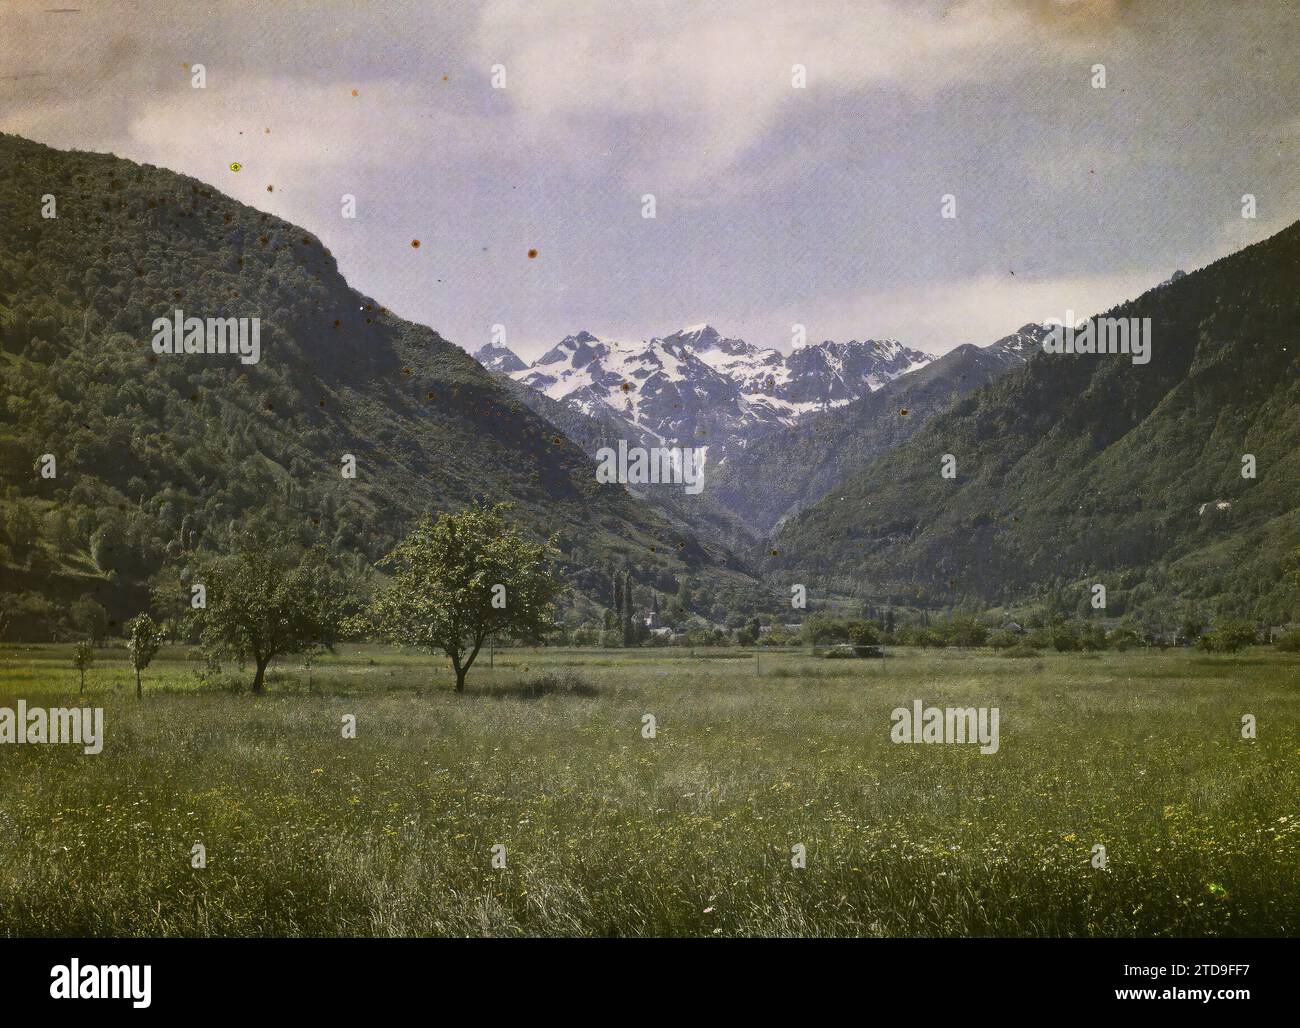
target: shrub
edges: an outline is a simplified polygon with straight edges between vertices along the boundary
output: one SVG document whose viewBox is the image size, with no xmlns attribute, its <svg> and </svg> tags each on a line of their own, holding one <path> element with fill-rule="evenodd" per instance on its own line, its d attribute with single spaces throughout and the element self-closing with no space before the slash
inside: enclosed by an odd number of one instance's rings
<svg viewBox="0 0 1300 1028">
<path fill-rule="evenodd" d="M 986 627 L 973 617 L 959 617 L 952 620 L 948 636 L 948 640 L 951 645 L 962 647 L 978 647 L 984 645 L 988 637 L 988 631 Z"/>
<path fill-rule="evenodd" d="M 1019 644 L 1020 640 L 1016 634 L 1006 629 L 999 629 L 991 634 L 989 638 L 989 645 L 996 650 L 1003 650 L 1012 648 Z"/>
<path fill-rule="evenodd" d="M 1229 621 L 1216 631 L 1225 638 L 1236 642 L 1239 647 L 1253 645 L 1257 642 L 1257 634 L 1253 625 L 1247 621 Z"/>
<path fill-rule="evenodd" d="M 1053 645 L 1053 636 L 1050 628 L 1040 626 L 1032 629 L 1022 638 L 1027 645 L 1038 648 L 1046 648 Z"/>
<path fill-rule="evenodd" d="M 533 676 L 514 688 L 505 688 L 499 691 L 504 693 L 532 699 L 550 695 L 585 696 L 594 696 L 598 694 L 598 690 L 579 674 L 571 670 L 566 670 L 563 674 L 549 671 Z"/>
<path fill-rule="evenodd" d="M 849 634 L 848 629 L 844 622 L 838 620 L 827 614 L 819 612 L 808 616 L 803 623 L 803 630 L 806 641 L 816 645 L 840 643 L 849 641 Z"/>
<path fill-rule="evenodd" d="M 1274 644 L 1277 649 L 1286 652 L 1300 652 L 1300 629 L 1295 629 L 1280 636 L 1276 639 Z"/>
<path fill-rule="evenodd" d="M 1123 652 L 1139 644 L 1140 640 L 1137 634 L 1131 627 L 1117 627 L 1110 634 L 1108 639 L 1110 646 L 1119 651 Z"/>
<path fill-rule="evenodd" d="M 1217 653 L 1228 653 L 1235 652 L 1246 646 L 1254 644 L 1256 640 L 1255 630 L 1249 623 L 1241 621 L 1231 621 L 1223 624 L 1213 631 L 1203 635 L 1197 641 L 1198 648 L 1206 652 Z"/>
<path fill-rule="evenodd" d="M 1073 623 L 1066 622 L 1056 626 L 1052 629 L 1051 640 L 1053 647 L 1059 652 L 1068 652 L 1081 650 L 1081 642 L 1079 630 Z"/>
<path fill-rule="evenodd" d="M 1234 652 L 1241 648 L 1239 643 L 1226 638 L 1215 632 L 1210 632 L 1199 637 L 1196 642 L 1197 648 L 1202 651 L 1212 653 L 1221 653 Z"/>
<path fill-rule="evenodd" d="M 1105 632 L 1101 625 L 1090 622 L 1085 624 L 1080 628 L 1079 639 L 1080 648 L 1086 651 L 1098 651 L 1106 649 L 1107 641 Z"/>
<path fill-rule="evenodd" d="M 878 645 L 880 641 L 876 628 L 867 622 L 858 620 L 847 623 L 847 629 L 850 642 L 854 645 L 861 646 Z"/>
</svg>

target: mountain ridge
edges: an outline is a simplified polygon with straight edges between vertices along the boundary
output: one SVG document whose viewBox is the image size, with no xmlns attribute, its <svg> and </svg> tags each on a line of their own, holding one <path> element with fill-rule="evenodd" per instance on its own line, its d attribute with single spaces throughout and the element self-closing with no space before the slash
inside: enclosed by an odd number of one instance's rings
<svg viewBox="0 0 1300 1028">
<path fill-rule="evenodd" d="M 641 584 L 671 593 L 687 575 L 737 598 L 758 588 L 730 557 L 641 504 L 621 487 L 599 485 L 591 459 L 546 420 L 509 394 L 474 360 L 431 329 L 399 318 L 348 285 L 320 238 L 194 179 L 110 155 L 58 150 L 12 135 L 0 135 L 0 156 L 11 171 L 0 184 L 0 367 L 7 401 L 0 415 L 1 564 L 7 590 L 29 594 L 36 607 L 90 594 L 118 616 L 140 609 L 153 578 L 205 546 L 218 546 L 243 520 L 284 524 L 306 542 L 322 542 L 342 558 L 371 563 L 395 543 L 421 512 L 459 508 L 477 499 L 511 501 L 517 519 L 538 538 L 557 532 L 561 563 L 574 587 L 573 602 L 590 614 L 608 594 L 609 568 L 627 565 Z M 235 356 L 157 355 L 150 348 L 151 323 L 179 307 L 196 316 L 259 316 L 262 360 L 245 366 Z M 47 480 L 33 473 L 34 461 L 47 452 L 57 457 L 57 476 Z M 40 217 L 44 194 L 57 196 L 57 218 Z M 345 455 L 356 459 L 355 480 L 339 474 Z"/>
<path fill-rule="evenodd" d="M 1158 617 L 1179 609 L 1208 608 L 1235 615 L 1286 619 L 1295 601 L 1280 569 L 1300 537 L 1300 301 L 1300 223 L 1095 316 L 1152 319 L 1151 363 L 1137 366 L 1125 355 L 1041 354 L 935 416 L 903 444 L 875 458 L 866 469 L 784 523 L 765 567 L 770 574 L 813 576 L 848 591 L 940 605 L 957 602 L 1000 603 L 1035 595 L 1087 612 L 1086 582 L 1108 584 L 1109 615 L 1140 609 Z M 956 458 L 956 479 L 940 477 L 944 454 Z M 1257 478 L 1242 477 L 1247 454 L 1257 459 Z"/>
<path fill-rule="evenodd" d="M 485 346 L 474 355 L 490 370 L 499 371 L 545 395 L 599 419 L 610 415 L 626 424 L 631 440 L 640 445 L 707 446 L 715 466 L 769 432 L 790 425 L 812 411 L 832 409 L 878 389 L 894 378 L 931 362 L 933 356 L 891 340 L 830 341 L 802 346 L 787 354 L 724 335 L 703 323 L 636 343 L 603 339 L 585 329 L 567 336 L 525 367 L 516 353 L 500 346 Z"/>
<path fill-rule="evenodd" d="M 834 410 L 813 416 L 761 439 L 715 470 L 711 486 L 715 499 L 764 536 L 780 526 L 785 519 L 834 489 L 840 482 L 865 469 L 872 459 L 909 439 L 930 417 L 1030 358 L 1037 351 L 1047 327 L 1030 324 L 984 347 L 964 343 L 924 366 L 894 378 L 883 387 Z"/>
</svg>

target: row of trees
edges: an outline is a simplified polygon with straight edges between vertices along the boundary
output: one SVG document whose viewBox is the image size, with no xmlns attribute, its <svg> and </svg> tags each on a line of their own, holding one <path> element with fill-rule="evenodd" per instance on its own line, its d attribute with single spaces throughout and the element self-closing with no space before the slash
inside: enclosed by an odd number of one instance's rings
<svg viewBox="0 0 1300 1028">
<path fill-rule="evenodd" d="M 387 585 L 371 598 L 361 597 L 356 583 L 333 563 L 323 546 L 304 546 L 289 537 L 248 532 L 235 537 L 231 552 L 203 559 L 181 576 L 195 588 L 195 605 L 158 623 L 146 611 L 126 624 L 127 645 L 141 695 L 142 676 L 167 636 L 178 633 L 200 643 L 213 665 L 229 659 L 254 665 L 253 693 L 264 692 L 267 667 L 278 657 L 332 648 L 341 636 L 374 638 L 446 654 L 455 672 L 458 693 L 485 642 L 492 638 L 536 642 L 557 631 L 565 642 L 633 645 L 645 641 L 632 630 L 634 603 L 630 574 L 613 575 L 616 627 L 578 629 L 568 635 L 555 623 L 556 601 L 562 589 L 549 544 L 533 544 L 505 520 L 506 505 L 477 505 L 458 513 L 425 518 L 378 563 Z M 1129 617 L 1107 627 L 1099 619 L 1033 618 L 1028 626 L 992 627 L 973 612 L 932 619 L 926 616 L 899 626 L 893 609 L 872 610 L 877 619 L 841 617 L 825 611 L 809 613 L 800 626 L 763 626 L 755 616 L 728 630 L 701 621 L 691 625 L 683 640 L 691 645 L 887 644 L 927 647 L 1051 648 L 1062 652 L 1117 649 L 1167 640 L 1153 638 Z M 1255 628 L 1247 622 L 1222 622 L 1209 632 L 1200 621 L 1184 625 L 1185 638 L 1212 652 L 1231 652 L 1261 640 Z M 108 628 L 107 613 L 91 599 L 84 598 L 73 606 L 87 638 L 74 651 L 82 681 Z M 1294 634 L 1278 645 L 1300 649 Z"/>
<path fill-rule="evenodd" d="M 1176 641 L 1193 645 L 1210 652 L 1233 652 L 1245 646 L 1269 641 L 1268 636 L 1247 621 L 1223 620 L 1211 631 L 1203 622 L 1189 623 L 1176 635 L 1153 634 L 1132 618 L 1107 625 L 1097 619 L 1037 618 L 1029 627 L 990 625 L 974 614 L 958 614 L 943 618 L 926 618 L 899 625 L 892 612 L 876 621 L 817 612 L 806 617 L 800 625 L 761 625 L 756 617 L 730 632 L 698 621 L 673 642 L 693 646 L 827 646 L 839 644 L 868 645 L 881 644 L 924 648 L 975 647 L 1045 649 L 1061 652 L 1123 650 L 1142 645 L 1166 646 Z M 589 628 L 572 631 L 563 641 L 579 645 L 616 646 L 621 643 L 616 633 Z M 1279 638 L 1280 649 L 1300 647 L 1300 631 Z M 647 644 L 668 644 L 667 640 L 653 636 Z"/>
<path fill-rule="evenodd" d="M 186 615 L 186 634 L 198 639 L 212 664 L 230 660 L 254 665 L 253 693 L 264 692 L 266 669 L 275 658 L 333 648 L 342 634 L 370 636 L 447 655 L 456 671 L 456 691 L 464 691 L 467 675 L 486 640 L 495 637 L 537 641 L 554 626 L 555 602 L 561 590 L 548 545 L 531 543 L 505 520 L 506 505 L 478 505 L 458 513 L 426 518 L 378 564 L 388 575 L 388 585 L 367 603 L 361 602 L 322 546 L 303 547 L 283 536 L 264 537 L 252 531 L 237 537 L 233 551 L 202 563 L 190 577 L 202 601 Z M 138 614 L 126 626 L 127 646 L 141 695 L 141 676 L 164 641 L 163 627 L 147 612 Z M 82 675 L 94 656 L 89 642 L 78 646 L 74 659 Z"/>
</svg>

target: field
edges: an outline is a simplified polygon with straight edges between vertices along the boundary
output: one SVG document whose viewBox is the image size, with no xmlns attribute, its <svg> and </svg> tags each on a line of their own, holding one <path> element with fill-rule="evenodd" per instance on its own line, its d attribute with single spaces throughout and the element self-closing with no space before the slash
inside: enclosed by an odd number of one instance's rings
<svg viewBox="0 0 1300 1028">
<path fill-rule="evenodd" d="M 194 654 L 165 648 L 147 672 L 141 701 L 122 649 L 99 650 L 82 703 L 105 708 L 105 749 L 89 757 L 78 746 L 0 745 L 0 935 L 183 936 L 229 935 L 1146 936 L 1297 935 L 1300 923 L 1300 658 L 1260 647 L 1229 657 L 1181 651 L 999 657 L 991 651 L 891 651 L 888 661 L 817 660 L 802 652 L 503 650 L 471 671 L 467 694 L 453 695 L 445 660 L 349 644 L 311 669 L 282 662 L 263 698 L 197 680 Z M 890 742 L 890 711 L 918 699 L 933 705 L 1000 708 L 1000 751 L 985 756 L 973 745 L 901 745 Z M 78 682 L 68 646 L 0 647 L 0 706 L 75 704 Z M 528 690 L 546 672 L 578 674 L 585 686 L 565 691 Z M 1258 739 L 1242 739 L 1241 715 L 1256 715 Z M 194 844 L 206 846 L 206 868 L 190 866 Z M 655 716 L 656 738 L 642 737 L 643 715 Z M 356 739 L 340 732 L 347 714 L 356 715 Z M 806 867 L 792 867 L 794 845 L 806 847 Z M 504 846 L 505 868 L 493 868 L 493 846 Z M 1094 867 L 1094 845 L 1105 846 L 1105 867 Z"/>
</svg>

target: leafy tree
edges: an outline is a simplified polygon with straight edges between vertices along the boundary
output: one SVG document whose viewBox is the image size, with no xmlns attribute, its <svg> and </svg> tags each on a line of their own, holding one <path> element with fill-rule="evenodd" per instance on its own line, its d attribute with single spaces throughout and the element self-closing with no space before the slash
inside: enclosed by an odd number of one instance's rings
<svg viewBox="0 0 1300 1028">
<path fill-rule="evenodd" d="M 1108 644 L 1118 651 L 1123 652 L 1141 643 L 1140 636 L 1136 628 L 1130 623 L 1123 623 L 1111 631 L 1108 637 Z"/>
<path fill-rule="evenodd" d="M 1256 643 L 1256 632 L 1251 624 L 1241 621 L 1230 621 L 1223 624 L 1214 631 L 1201 636 L 1197 641 L 1197 647 L 1207 652 L 1224 653 L 1236 652 L 1246 646 Z"/>
<path fill-rule="evenodd" d="M 1276 637 L 1275 645 L 1277 649 L 1286 652 L 1300 652 L 1300 629 L 1296 629 Z"/>
<path fill-rule="evenodd" d="M 1107 646 L 1107 640 L 1104 628 L 1095 621 L 1090 620 L 1082 623 L 1079 629 L 1079 648 L 1086 651 L 1096 651 L 1105 650 Z"/>
<path fill-rule="evenodd" d="M 94 649 L 91 641 L 84 640 L 76 643 L 74 651 L 73 661 L 80 674 L 80 682 L 79 693 L 84 693 L 85 675 L 88 668 L 94 661 Z"/>
<path fill-rule="evenodd" d="M 31 505 L 20 499 L 5 504 L 0 510 L 0 528 L 8 545 L 16 556 L 25 557 L 36 544 L 39 537 L 39 522 Z"/>
<path fill-rule="evenodd" d="M 1051 636 L 1051 643 L 1058 652 L 1066 652 L 1077 651 L 1081 649 L 1082 643 L 1078 625 L 1069 621 L 1062 621 L 1052 627 Z"/>
<path fill-rule="evenodd" d="M 1291 586 L 1296 604 L 1295 610 L 1300 614 L 1300 547 L 1296 547 L 1285 561 L 1284 570 L 1287 578 Z"/>
<path fill-rule="evenodd" d="M 251 658 L 256 668 L 252 692 L 265 692 L 265 670 L 274 657 L 305 652 L 319 646 L 332 647 L 344 618 L 348 590 L 340 575 L 330 566 L 324 547 L 303 548 L 284 536 L 263 537 L 249 533 L 236 538 L 234 553 L 210 561 L 196 579 L 206 585 L 206 607 L 194 612 L 204 649 L 215 659 L 230 655 L 241 662 Z"/>
<path fill-rule="evenodd" d="M 1014 647 L 1019 641 L 1019 637 L 1014 633 L 1007 629 L 999 629 L 992 633 L 989 639 L 989 645 L 996 650 L 1005 650 Z"/>
<path fill-rule="evenodd" d="M 108 634 L 109 618 L 107 610 L 90 596 L 83 596 L 72 604 L 70 610 L 70 619 L 74 628 L 86 635 L 93 646 L 101 645 Z"/>
<path fill-rule="evenodd" d="M 803 622 L 803 630 L 805 638 L 809 643 L 816 644 L 840 643 L 848 641 L 849 637 L 848 631 L 844 623 L 825 613 L 817 612 L 806 617 Z"/>
<path fill-rule="evenodd" d="M 988 630 L 979 620 L 972 616 L 966 615 L 960 615 L 952 619 L 949 628 L 949 637 L 952 645 L 963 647 L 980 647 L 986 643 L 988 636 Z"/>
<path fill-rule="evenodd" d="M 848 622 L 846 627 L 850 642 L 856 646 L 866 646 L 877 645 L 880 641 L 879 636 L 874 626 L 866 621 L 856 620 Z"/>
<path fill-rule="evenodd" d="M 411 534 L 379 563 L 391 572 L 391 584 L 372 604 L 372 619 L 382 635 L 390 641 L 446 653 L 456 673 L 456 692 L 464 692 L 466 674 L 489 636 L 510 636 L 532 642 L 553 627 L 555 599 L 562 589 L 548 558 L 548 546 L 530 543 L 503 519 L 508 506 L 477 504 L 461 512 L 423 518 Z"/>
<path fill-rule="evenodd" d="M 147 613 L 139 613 L 126 624 L 127 646 L 136 677 L 137 687 L 137 698 L 142 698 L 141 672 L 148 667 L 160 647 L 162 639 L 159 627 Z"/>
</svg>

